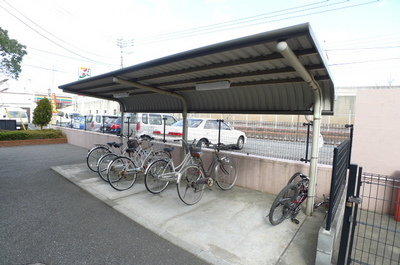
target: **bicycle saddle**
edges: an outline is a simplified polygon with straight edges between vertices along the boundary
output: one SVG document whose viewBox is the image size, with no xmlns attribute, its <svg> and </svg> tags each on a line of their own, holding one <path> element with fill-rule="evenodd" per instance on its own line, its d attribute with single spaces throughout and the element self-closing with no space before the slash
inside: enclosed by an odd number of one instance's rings
<svg viewBox="0 0 400 265">
<path fill-rule="evenodd" d="M 173 147 L 167 147 L 163 149 L 166 153 L 167 152 L 171 153 L 175 148 Z"/>
</svg>

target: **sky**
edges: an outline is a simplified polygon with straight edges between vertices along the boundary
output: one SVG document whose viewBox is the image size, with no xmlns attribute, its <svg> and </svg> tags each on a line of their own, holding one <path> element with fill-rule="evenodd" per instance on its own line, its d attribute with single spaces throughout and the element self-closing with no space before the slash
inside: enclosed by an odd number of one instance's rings
<svg viewBox="0 0 400 265">
<path fill-rule="evenodd" d="M 288 0 L 284 1 L 258 0 L 121 0 L 108 1 L 88 0 L 0 0 L 0 27 L 8 31 L 9 37 L 26 46 L 28 54 L 23 58 L 22 71 L 18 80 L 10 80 L 0 88 L 8 85 L 9 91 L 44 92 L 61 93 L 57 86 L 77 81 L 80 67 L 90 68 L 93 76 L 188 50 L 263 32 L 309 22 L 326 59 L 336 87 L 366 86 L 371 87 L 400 86 L 400 0 Z M 0 76 L 0 81 L 7 77 Z"/>
</svg>

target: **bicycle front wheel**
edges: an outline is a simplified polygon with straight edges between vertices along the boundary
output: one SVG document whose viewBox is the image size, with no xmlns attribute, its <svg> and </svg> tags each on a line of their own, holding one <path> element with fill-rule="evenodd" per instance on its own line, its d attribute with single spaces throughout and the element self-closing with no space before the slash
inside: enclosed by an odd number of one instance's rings
<svg viewBox="0 0 400 265">
<path fill-rule="evenodd" d="M 160 193 L 166 189 L 169 183 L 170 182 L 162 178 L 164 174 L 173 172 L 173 170 L 172 166 L 169 162 L 169 161 L 161 159 L 162 160 L 157 160 L 151 163 L 147 169 L 145 174 L 145 178 L 144 180 L 146 189 L 151 193 L 156 194 Z"/>
<path fill-rule="evenodd" d="M 98 161 L 103 155 L 107 153 L 111 153 L 111 152 L 107 147 L 103 146 L 98 146 L 93 148 L 88 152 L 88 153 L 86 158 L 89 169 L 95 172 L 97 172 L 97 165 Z"/>
<path fill-rule="evenodd" d="M 107 182 L 108 182 L 107 171 L 108 166 L 117 156 L 116 154 L 112 153 L 107 153 L 101 157 L 100 158 L 98 161 L 97 166 L 97 171 L 101 179 Z"/>
<path fill-rule="evenodd" d="M 204 190 L 206 183 L 203 172 L 199 166 L 195 165 L 191 165 L 186 167 L 185 167 L 181 173 L 181 179 L 177 183 L 177 189 L 179 197 L 181 201 L 188 205 L 193 205 L 200 201 L 204 193 Z"/>
<path fill-rule="evenodd" d="M 235 163 L 233 159 L 229 157 L 224 157 L 219 160 L 217 165 L 215 168 L 215 180 L 218 186 L 224 191 L 232 189 L 235 184 L 237 180 L 237 168 Z"/>
<path fill-rule="evenodd" d="M 303 181 L 304 177 L 303 179 L 304 175 L 302 173 L 298 172 L 296 173 L 289 179 L 288 184 L 297 184 L 302 183 L 308 187 L 308 181 Z"/>
<path fill-rule="evenodd" d="M 294 202 L 299 192 L 298 188 L 296 184 L 289 184 L 283 189 L 281 191 L 275 199 L 271 207 L 269 215 L 269 220 L 272 225 L 276 225 L 279 224 L 288 217 L 288 216 L 293 209 L 296 204 Z"/>
<path fill-rule="evenodd" d="M 132 187 L 136 180 L 138 172 L 137 168 L 133 161 L 129 158 L 124 156 L 118 156 L 108 165 L 107 172 L 107 178 L 110 185 L 115 189 L 119 191 L 127 190 Z"/>
</svg>

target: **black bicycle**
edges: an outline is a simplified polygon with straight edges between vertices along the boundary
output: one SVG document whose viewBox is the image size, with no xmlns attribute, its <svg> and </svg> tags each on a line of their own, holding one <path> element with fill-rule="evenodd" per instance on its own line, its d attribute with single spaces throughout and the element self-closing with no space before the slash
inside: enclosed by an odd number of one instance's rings
<svg viewBox="0 0 400 265">
<path fill-rule="evenodd" d="M 282 189 L 275 199 L 267 216 L 269 220 L 272 225 L 278 225 L 287 218 L 291 218 L 292 222 L 297 224 L 300 222 L 295 218 L 299 212 L 301 208 L 301 204 L 307 199 L 308 195 L 308 191 L 309 177 L 299 172 L 297 172 L 292 176 L 288 182 L 287 186 Z M 314 209 L 324 204 L 328 203 L 329 199 L 324 196 L 324 200 L 319 203 L 314 205 Z"/>
</svg>

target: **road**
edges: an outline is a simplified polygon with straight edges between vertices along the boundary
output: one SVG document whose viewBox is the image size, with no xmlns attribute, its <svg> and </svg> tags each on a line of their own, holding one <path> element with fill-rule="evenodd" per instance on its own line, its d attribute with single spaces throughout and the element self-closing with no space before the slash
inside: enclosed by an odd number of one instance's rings
<svg viewBox="0 0 400 265">
<path fill-rule="evenodd" d="M 115 210 L 51 170 L 51 166 L 84 163 L 87 149 L 66 144 L 31 146 L 9 147 L 0 148 L 1 165 L 0 170 L 0 264 L 14 265 L 27 264 L 156 264 L 206 264 L 204 261 L 158 236 Z"/>
<path fill-rule="evenodd" d="M 292 160 L 296 161 L 300 161 L 301 158 L 305 158 L 306 148 L 306 144 L 297 142 L 285 141 L 270 140 L 262 139 L 248 138 L 244 148 L 238 152 L 254 155 L 259 155 L 269 157 Z M 319 155 L 319 163 L 328 165 L 332 164 L 333 156 L 333 150 L 335 146 L 325 144 L 322 148 Z M 309 149 L 308 160 L 311 156 L 311 146 L 310 144 Z"/>
</svg>

